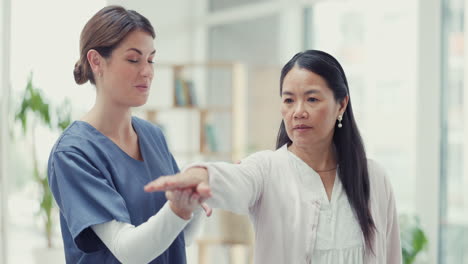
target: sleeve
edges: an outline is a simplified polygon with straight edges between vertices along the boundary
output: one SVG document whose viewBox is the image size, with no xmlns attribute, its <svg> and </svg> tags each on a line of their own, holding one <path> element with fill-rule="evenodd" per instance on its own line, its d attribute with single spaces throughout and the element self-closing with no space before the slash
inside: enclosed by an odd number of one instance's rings
<svg viewBox="0 0 468 264">
<path fill-rule="evenodd" d="M 55 152 L 53 158 L 52 166 L 50 174 L 50 186 L 59 207 L 75 243 L 80 250 L 87 253 L 97 251 L 103 247 L 102 242 L 91 229 L 90 226 L 114 220 L 127 223 L 130 223 L 130 217 L 123 198 L 95 166 L 84 155 L 73 152 Z"/>
<path fill-rule="evenodd" d="M 266 174 L 269 167 L 269 160 L 266 156 L 266 151 L 256 153 L 242 160 L 240 164 L 234 164 L 223 162 L 193 164 L 191 167 L 200 166 L 208 168 L 209 182 L 212 194 L 212 198 L 208 199 L 207 202 L 212 208 L 219 208 L 239 214 L 248 214 L 250 210 L 255 204 L 261 196 L 263 189 Z"/>
<path fill-rule="evenodd" d="M 192 218 L 189 223 L 188 223 L 184 229 L 184 235 L 185 243 L 186 247 L 190 246 L 194 241 L 199 234 L 202 228 L 204 221 L 207 218 L 204 216 L 204 212 L 201 206 L 198 210 L 194 211 Z"/>
<path fill-rule="evenodd" d="M 183 231 L 184 235 L 185 245 L 190 246 L 200 232 L 202 228 L 205 218 L 203 209 L 200 206 L 199 209 L 195 211 L 192 218 L 185 227 Z M 175 174 L 181 172 L 176 161 L 171 153 L 169 149 L 163 132 L 160 127 L 154 124 L 151 124 L 153 130 L 156 136 L 156 142 L 160 142 L 164 147 L 165 150 L 170 158 L 170 160 L 174 175 Z"/>
<path fill-rule="evenodd" d="M 119 261 L 123 263 L 148 263 L 163 253 L 170 245 L 179 234 L 188 222 L 174 214 L 170 208 L 167 202 L 160 211 L 146 222 L 136 227 L 130 224 L 119 222 L 114 220 L 101 224 L 93 225 L 92 229 L 99 237 Z"/>
<path fill-rule="evenodd" d="M 178 166 L 172 154 L 169 151 L 170 158 L 171 156 L 171 161 L 172 167 L 175 173 L 179 173 L 179 171 L 180 171 Z"/>
<path fill-rule="evenodd" d="M 385 182 L 387 186 L 387 195 L 388 199 L 387 208 L 387 214 L 386 247 L 386 263 L 393 264 L 402 264 L 402 253 L 400 237 L 400 233 L 397 213 L 395 199 L 392 187 L 388 181 L 385 176 Z"/>
</svg>

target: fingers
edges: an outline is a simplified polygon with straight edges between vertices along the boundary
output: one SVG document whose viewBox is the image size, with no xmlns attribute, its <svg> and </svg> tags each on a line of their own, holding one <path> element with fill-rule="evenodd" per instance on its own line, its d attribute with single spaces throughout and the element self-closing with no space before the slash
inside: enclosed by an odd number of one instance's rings
<svg viewBox="0 0 468 264">
<path fill-rule="evenodd" d="M 205 212 L 205 213 L 207 217 L 211 216 L 213 209 L 203 202 L 208 198 L 203 197 L 196 192 L 195 192 L 190 189 L 187 189 L 183 190 L 170 190 L 165 192 L 165 195 L 168 200 L 174 203 L 178 206 L 187 207 L 192 207 L 192 211 L 196 206 L 200 205 Z"/>
<path fill-rule="evenodd" d="M 200 195 L 194 192 L 190 189 L 186 189 L 184 190 L 176 190 L 166 191 L 165 193 L 166 199 L 179 204 L 186 206 L 190 206 L 194 207 L 202 203 L 205 199 L 201 198 Z"/>
<path fill-rule="evenodd" d="M 181 196 L 180 190 L 175 190 L 171 191 L 166 191 L 165 193 L 166 199 L 171 201 L 178 202 L 180 200 L 180 196 Z"/>
<path fill-rule="evenodd" d="M 201 206 L 205 212 L 205 213 L 207 217 L 211 216 L 212 212 L 212 208 L 210 207 L 205 203 L 201 203 Z"/>
<path fill-rule="evenodd" d="M 191 195 L 189 203 L 192 205 L 197 205 L 199 203 L 200 197 L 197 193 L 192 193 L 192 195 Z"/>
<path fill-rule="evenodd" d="M 146 192 L 163 191 L 169 186 L 170 178 L 171 177 L 176 177 L 174 176 L 162 176 L 157 179 L 145 185 L 144 189 Z"/>
<path fill-rule="evenodd" d="M 182 189 L 192 187 L 194 187 L 203 182 L 200 178 L 194 177 L 184 176 L 184 174 L 180 173 L 175 175 L 169 176 L 162 176 L 155 180 L 147 184 L 144 188 L 145 192 L 166 191 L 164 190 Z"/>
<path fill-rule="evenodd" d="M 212 196 L 211 191 L 211 189 L 208 183 L 204 182 L 198 184 L 195 189 L 196 191 L 200 196 L 204 198 L 208 198 Z"/>
</svg>

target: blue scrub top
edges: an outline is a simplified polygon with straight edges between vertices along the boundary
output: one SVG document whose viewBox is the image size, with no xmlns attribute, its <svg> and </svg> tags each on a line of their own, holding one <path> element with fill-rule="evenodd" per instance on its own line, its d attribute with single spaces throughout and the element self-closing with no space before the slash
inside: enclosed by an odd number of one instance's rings
<svg viewBox="0 0 468 264">
<path fill-rule="evenodd" d="M 164 137 L 160 129 L 152 124 L 139 118 L 132 117 L 132 125 L 138 136 L 139 147 L 144 161 L 135 160 L 127 154 L 111 140 L 88 123 L 81 121 L 75 121 L 68 127 L 57 141 L 53 148 L 49 158 L 48 169 L 49 185 L 60 209 L 60 219 L 67 263 L 120 263 L 92 230 L 90 226 L 114 220 L 131 224 L 137 226 L 145 222 L 159 211 L 166 202 L 165 193 L 146 193 L 143 189 L 144 185 L 162 175 L 176 174 L 179 170 L 173 157 L 169 151 Z M 182 232 L 164 253 L 150 263 L 156 264 L 181 264 L 186 262 L 184 237 Z"/>
</svg>

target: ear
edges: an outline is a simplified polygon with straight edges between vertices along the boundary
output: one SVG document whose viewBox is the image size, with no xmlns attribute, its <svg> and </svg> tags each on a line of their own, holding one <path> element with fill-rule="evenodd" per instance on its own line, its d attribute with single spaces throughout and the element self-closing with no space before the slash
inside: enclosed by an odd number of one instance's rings
<svg viewBox="0 0 468 264">
<path fill-rule="evenodd" d="M 94 74 L 94 76 L 98 76 L 100 72 L 102 75 L 103 60 L 102 56 L 95 50 L 94 49 L 90 49 L 87 53 L 87 59 L 89 63 Z"/>
<path fill-rule="evenodd" d="M 339 104 L 340 105 L 339 110 L 340 115 L 344 115 L 343 114 L 345 111 L 349 101 L 349 96 L 345 96 L 341 101 Z"/>
</svg>

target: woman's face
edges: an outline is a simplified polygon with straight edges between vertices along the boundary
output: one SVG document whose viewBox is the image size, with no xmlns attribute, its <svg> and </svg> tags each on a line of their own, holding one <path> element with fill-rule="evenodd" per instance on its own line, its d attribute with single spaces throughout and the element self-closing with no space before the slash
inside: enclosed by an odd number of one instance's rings
<svg viewBox="0 0 468 264">
<path fill-rule="evenodd" d="M 124 40 L 120 43 L 118 47 L 113 50 L 111 56 L 104 60 L 102 74 L 100 91 L 97 93 L 102 93 L 105 97 L 111 99 L 113 103 L 127 107 L 134 107 L 143 105 L 147 101 L 154 73 L 153 64 L 153 60 L 155 53 L 152 36 L 146 32 L 137 30 L 128 34 Z"/>
<path fill-rule="evenodd" d="M 339 115 L 343 113 L 347 104 L 347 96 L 341 104 L 335 100 L 333 92 L 322 77 L 310 71 L 295 66 L 288 72 L 283 81 L 281 112 L 284 121 L 287 134 L 296 147 L 307 147 L 319 144 L 331 144 L 335 127 L 336 121 Z"/>
</svg>

